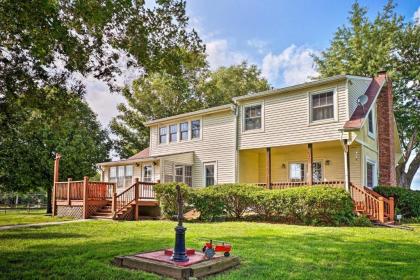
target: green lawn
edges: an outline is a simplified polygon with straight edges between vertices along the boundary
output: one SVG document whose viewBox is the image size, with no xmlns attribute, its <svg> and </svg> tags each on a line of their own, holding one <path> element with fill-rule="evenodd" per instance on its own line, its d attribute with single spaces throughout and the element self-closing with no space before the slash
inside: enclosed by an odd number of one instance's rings
<svg viewBox="0 0 420 280">
<path fill-rule="evenodd" d="M 416 226 L 416 231 L 409 231 L 385 228 L 313 227 L 241 222 L 203 224 L 195 223 L 187 224 L 187 246 L 201 248 L 203 241 L 197 240 L 201 237 L 210 237 L 214 239 L 230 241 L 234 245 L 233 254 L 240 256 L 242 263 L 239 268 L 218 276 L 214 279 L 408 279 L 420 279 L 420 226 Z M 109 263 L 114 256 L 169 247 L 173 245 L 174 230 L 175 223 L 166 221 L 119 222 L 112 221 L 91 221 L 39 228 L 32 228 L 0 231 L 0 277 L 4 279 L 43 279 L 47 278 L 62 279 L 162 279 L 154 275 L 115 267 Z"/>
<path fill-rule="evenodd" d="M 6 212 L 3 210 L 0 211 L 0 226 L 10 225 L 23 224 L 31 224 L 48 222 L 52 222 L 70 220 L 70 218 L 62 218 L 56 217 L 52 218 L 51 216 L 45 214 L 45 210 L 30 210 L 29 212 L 25 209 L 21 209 L 17 210 L 7 210 Z"/>
</svg>

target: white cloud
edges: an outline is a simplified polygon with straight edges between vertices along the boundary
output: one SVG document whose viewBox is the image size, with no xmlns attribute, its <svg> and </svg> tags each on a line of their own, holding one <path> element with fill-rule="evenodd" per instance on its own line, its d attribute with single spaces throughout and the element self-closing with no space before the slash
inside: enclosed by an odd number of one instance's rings
<svg viewBox="0 0 420 280">
<path fill-rule="evenodd" d="M 420 5 L 417 10 L 415 12 L 413 16 L 414 23 L 418 25 L 420 25 Z"/>
<path fill-rule="evenodd" d="M 287 86 L 304 82 L 309 80 L 309 78 L 318 75 L 314 68 L 314 63 L 311 55 L 317 51 L 302 46 L 298 47 L 293 44 L 278 54 L 269 53 L 263 58 L 262 67 L 262 75 L 269 80 L 269 81 L 276 86 L 282 85 Z"/>
<path fill-rule="evenodd" d="M 234 64 L 238 64 L 245 60 L 248 60 L 248 56 L 241 52 L 233 51 L 229 45 L 229 42 L 225 39 L 216 39 L 206 43 L 206 53 L 208 56 L 208 61 L 211 69 L 213 70 L 219 67 L 224 66 L 229 66 Z"/>
<path fill-rule="evenodd" d="M 268 43 L 265 41 L 257 39 L 252 39 L 247 41 L 247 45 L 255 49 L 256 49 L 259 54 L 263 54 L 265 51 L 266 47 Z"/>
<path fill-rule="evenodd" d="M 91 108 L 98 116 L 98 118 L 103 127 L 108 127 L 109 123 L 113 117 L 117 116 L 118 113 L 117 106 L 120 103 L 124 103 L 125 99 L 121 95 L 109 92 L 108 86 L 104 82 L 94 78 L 87 78 L 84 82 L 86 86 L 87 93 L 85 98 Z"/>
</svg>

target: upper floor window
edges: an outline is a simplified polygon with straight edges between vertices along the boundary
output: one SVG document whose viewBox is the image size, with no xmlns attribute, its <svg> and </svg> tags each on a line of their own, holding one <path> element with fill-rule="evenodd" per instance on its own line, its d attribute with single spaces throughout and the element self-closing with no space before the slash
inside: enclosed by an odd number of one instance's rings
<svg viewBox="0 0 420 280">
<path fill-rule="evenodd" d="M 372 137 L 376 136 L 375 135 L 374 119 L 373 115 L 373 111 L 370 111 L 368 115 L 368 135 Z"/>
<path fill-rule="evenodd" d="M 189 140 L 188 139 L 188 134 L 189 126 L 188 122 L 185 122 L 180 124 L 180 140 L 183 141 Z"/>
<path fill-rule="evenodd" d="M 334 117 L 334 93 L 333 91 L 329 91 L 327 92 L 319 93 L 311 95 L 311 120 L 314 121 L 324 120 L 329 119 L 333 119 Z"/>
<path fill-rule="evenodd" d="M 195 139 L 200 138 L 200 126 L 201 128 L 200 120 L 195 120 L 191 121 L 191 139 Z"/>
<path fill-rule="evenodd" d="M 166 143 L 167 137 L 167 127 L 160 127 L 159 130 L 159 143 L 161 144 Z"/>
<path fill-rule="evenodd" d="M 246 106 L 244 110 L 245 110 L 244 115 L 244 131 L 256 129 L 261 129 L 262 125 L 262 106 L 263 105 L 259 104 L 258 105 L 254 105 Z"/>
<path fill-rule="evenodd" d="M 169 128 L 169 141 L 172 142 L 176 142 L 177 140 L 177 126 L 176 124 L 174 125 L 170 125 Z"/>
</svg>

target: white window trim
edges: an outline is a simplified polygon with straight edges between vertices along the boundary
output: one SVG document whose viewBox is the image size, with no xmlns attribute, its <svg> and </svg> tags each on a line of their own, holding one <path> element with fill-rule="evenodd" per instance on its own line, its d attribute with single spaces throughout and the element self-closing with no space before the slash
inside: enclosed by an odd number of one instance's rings
<svg viewBox="0 0 420 280">
<path fill-rule="evenodd" d="M 292 180 L 290 177 L 290 164 L 304 164 L 304 178 L 303 182 L 306 182 L 307 180 L 308 165 L 307 162 L 303 161 L 288 161 L 287 164 L 287 176 L 288 180 Z M 321 165 L 321 181 L 319 182 L 323 182 L 326 181 L 325 172 L 325 160 L 323 159 L 314 159 L 313 162 L 319 162 Z"/>
<path fill-rule="evenodd" d="M 217 185 L 218 183 L 218 162 L 216 161 L 210 161 L 208 162 L 204 162 L 203 165 L 203 186 L 206 187 L 206 174 L 205 167 L 208 165 L 214 165 L 214 185 Z"/>
<path fill-rule="evenodd" d="M 309 107 L 308 118 L 308 123 L 310 126 L 313 125 L 327 124 L 328 123 L 338 122 L 338 100 L 337 87 L 333 87 L 335 88 L 328 88 L 312 92 L 308 92 L 308 103 Z M 333 93 L 333 107 L 334 105 L 333 112 L 333 118 L 326 119 L 314 121 L 312 121 L 312 96 L 315 95 L 323 93 L 329 92 L 332 91 Z"/>
<path fill-rule="evenodd" d="M 178 123 L 178 130 L 179 136 L 178 138 L 179 142 L 186 142 L 191 140 L 190 134 L 191 128 L 190 129 L 191 125 L 191 121 L 185 120 L 187 121 L 182 121 Z M 182 134 L 181 128 L 181 124 L 185 124 L 183 123 L 187 123 L 188 127 L 187 132 L 187 139 L 181 139 L 181 132 Z"/>
<path fill-rule="evenodd" d="M 177 122 L 163 124 L 157 126 L 157 146 L 173 145 L 183 143 L 193 142 L 197 141 L 201 141 L 203 137 L 203 122 L 202 117 L 197 117 L 199 118 L 191 118 L 182 120 Z M 192 130 L 192 121 L 199 121 L 200 123 L 200 131 L 199 138 L 194 138 L 193 140 L 191 136 Z M 181 133 L 180 126 L 181 123 L 188 123 L 188 139 L 186 140 L 181 140 L 180 131 Z M 173 126 L 171 125 L 176 125 L 177 129 L 177 139 L 175 142 L 171 142 L 170 139 L 170 126 Z M 166 134 L 166 142 L 164 143 L 160 143 L 160 128 L 166 128 L 167 133 Z"/>
<path fill-rule="evenodd" d="M 377 176 L 377 163 L 376 161 L 372 159 L 367 156 L 365 158 L 364 174 L 365 176 L 364 181 L 364 185 L 367 186 L 367 164 L 369 163 L 373 165 L 373 187 L 378 185 Z"/>
<path fill-rule="evenodd" d="M 199 118 L 194 118 L 189 120 L 189 141 L 201 141 L 203 136 L 203 121 L 201 117 Z M 199 138 L 196 138 L 192 139 L 192 122 L 195 121 L 200 121 L 200 129 Z"/>
<path fill-rule="evenodd" d="M 242 105 L 241 116 L 241 121 L 242 125 L 241 132 L 243 134 L 249 134 L 263 132 L 265 131 L 265 106 L 264 101 L 261 101 L 257 102 L 249 103 Z M 261 128 L 257 129 L 246 130 L 245 127 L 245 109 L 248 107 L 256 106 L 257 105 L 261 105 Z"/>
<path fill-rule="evenodd" d="M 376 139 L 376 124 L 375 117 L 376 117 L 373 107 L 369 113 L 368 112 L 368 117 L 369 118 L 369 114 L 372 114 L 372 123 L 373 127 L 372 128 L 373 132 L 372 133 L 369 129 L 369 119 L 368 119 L 367 120 L 367 128 L 368 136 L 374 140 Z"/>
<path fill-rule="evenodd" d="M 169 144 L 173 144 L 178 143 L 180 138 L 179 131 L 179 123 L 172 123 L 168 125 L 168 130 L 167 139 Z M 171 126 L 175 126 L 176 128 L 176 139 L 175 141 L 171 141 L 171 135 L 170 128 Z"/>
<path fill-rule="evenodd" d="M 158 135 L 157 139 L 158 145 L 165 145 L 169 144 L 169 125 L 158 125 L 157 133 Z M 161 143 L 160 140 L 160 129 L 162 128 L 166 128 L 166 134 L 165 139 L 166 139 L 165 143 Z"/>
</svg>

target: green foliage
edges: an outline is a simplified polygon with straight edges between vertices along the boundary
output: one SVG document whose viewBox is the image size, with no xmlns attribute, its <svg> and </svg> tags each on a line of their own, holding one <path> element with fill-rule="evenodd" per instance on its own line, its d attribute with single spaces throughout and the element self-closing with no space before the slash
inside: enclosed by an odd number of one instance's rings
<svg viewBox="0 0 420 280">
<path fill-rule="evenodd" d="M 386 197 L 394 197 L 395 209 L 396 214 L 401 214 L 405 218 L 420 217 L 420 191 L 409 190 L 399 187 L 387 187 L 389 186 L 383 187 L 379 186 L 374 188 L 374 192 L 375 191 L 382 195 Z"/>
<path fill-rule="evenodd" d="M 270 86 L 267 80 L 261 77 L 261 72 L 256 65 L 249 65 L 245 62 L 228 67 L 221 67 L 215 71 L 206 73 L 200 80 L 197 90 L 200 94 L 204 104 L 202 105 L 205 107 L 211 107 L 231 103 L 233 97 L 245 95 L 254 91 L 254 93 L 268 90 Z"/>
<path fill-rule="evenodd" d="M 194 190 L 190 195 L 190 203 L 196 210 L 200 212 L 199 220 L 211 221 L 215 221 L 216 218 L 220 217 L 225 215 L 225 206 L 224 195 L 214 187 L 205 188 Z"/>
<path fill-rule="evenodd" d="M 403 17 L 396 13 L 394 3 L 390 0 L 373 20 L 369 19 L 366 8 L 361 7 L 357 1 L 353 4 L 348 24 L 337 29 L 329 47 L 314 59 L 322 78 L 340 74 L 349 74 L 365 76 L 374 76 L 379 70 L 386 70 L 390 76 L 393 84 L 394 104 L 394 113 L 404 154 L 403 159 L 397 167 L 397 175 L 398 185 L 409 187 L 420 165 L 420 135 L 419 131 L 420 123 L 420 73 L 419 63 L 420 55 L 420 25 L 414 25 L 410 23 L 405 23 Z M 415 155 L 414 160 L 408 165 L 411 154 Z"/>
<path fill-rule="evenodd" d="M 162 214 L 167 218 L 171 219 L 178 214 L 177 194 L 176 187 L 178 184 L 181 188 L 181 192 L 183 199 L 184 206 L 183 209 L 185 214 L 189 209 L 188 205 L 191 188 L 187 185 L 183 183 L 178 183 L 175 182 L 171 183 L 167 183 L 157 184 L 153 187 L 157 198 L 160 202 L 160 206 L 162 210 Z"/>
<path fill-rule="evenodd" d="M 363 215 L 362 216 L 358 216 L 354 218 L 354 219 L 351 223 L 352 226 L 359 227 L 369 227 L 373 226 L 372 222 L 369 219 L 369 218 Z"/>
</svg>

